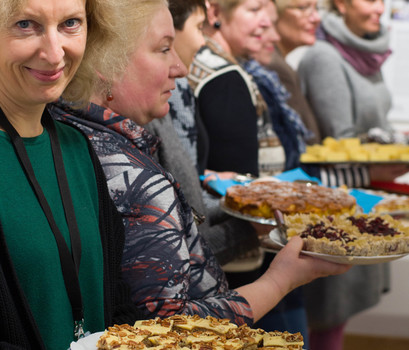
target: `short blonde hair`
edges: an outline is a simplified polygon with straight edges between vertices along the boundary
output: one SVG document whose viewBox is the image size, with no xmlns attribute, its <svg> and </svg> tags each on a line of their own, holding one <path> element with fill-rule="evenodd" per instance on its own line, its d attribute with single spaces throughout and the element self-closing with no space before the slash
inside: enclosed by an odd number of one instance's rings
<svg viewBox="0 0 409 350">
<path fill-rule="evenodd" d="M 159 10 L 164 7 L 168 8 L 168 0 L 117 0 L 117 10 L 121 18 L 121 25 L 120 32 L 127 42 L 126 49 L 128 55 L 134 51 L 140 41 L 145 39 L 145 35 L 153 18 Z"/>
<path fill-rule="evenodd" d="M 106 68 L 99 71 L 104 80 L 99 79 L 94 93 L 101 93 L 115 80 L 122 76 L 133 53 L 141 40 L 150 40 L 145 35 L 153 18 L 159 10 L 164 7 L 168 8 L 168 0 L 114 0 L 115 2 L 117 15 L 119 19 L 118 23 L 116 24 L 117 30 L 120 35 L 120 39 L 121 47 L 117 45 L 109 50 L 107 58 L 108 64 L 112 56 L 120 55 L 122 60 L 116 70 L 107 73 Z"/>
</svg>

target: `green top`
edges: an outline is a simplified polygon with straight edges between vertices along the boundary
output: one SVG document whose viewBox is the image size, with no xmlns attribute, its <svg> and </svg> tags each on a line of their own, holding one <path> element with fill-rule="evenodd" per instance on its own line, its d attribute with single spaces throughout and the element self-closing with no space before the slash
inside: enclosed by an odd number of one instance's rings
<svg viewBox="0 0 409 350">
<path fill-rule="evenodd" d="M 47 220 L 27 179 L 23 172 L 8 136 L 5 132 L 0 131 L 0 221 L 17 275 L 47 348 L 59 350 L 68 348 L 73 338 L 73 320 L 71 307 L 64 284 L 56 241 Z M 84 307 L 85 331 L 94 332 L 104 330 L 103 283 L 103 261 L 102 248 L 99 230 L 98 205 L 98 195 L 93 166 L 90 158 L 86 141 L 78 131 L 61 123 L 56 122 L 57 129 L 81 238 L 82 252 L 80 267 L 80 283 Z M 38 181 L 52 209 L 54 218 L 71 250 L 70 239 L 56 177 L 48 132 L 44 131 L 39 137 L 23 139 Z"/>
</svg>

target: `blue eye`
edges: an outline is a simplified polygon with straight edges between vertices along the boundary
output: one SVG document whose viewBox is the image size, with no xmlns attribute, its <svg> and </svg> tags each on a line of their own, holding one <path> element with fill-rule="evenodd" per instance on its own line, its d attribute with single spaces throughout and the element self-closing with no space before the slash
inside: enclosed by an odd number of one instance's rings
<svg viewBox="0 0 409 350">
<path fill-rule="evenodd" d="M 79 20 L 77 19 L 71 18 L 73 19 L 69 19 L 65 21 L 65 25 L 68 27 L 72 27 L 76 26 L 79 22 Z"/>
<path fill-rule="evenodd" d="M 22 20 L 22 21 L 17 22 L 17 24 L 20 28 L 25 29 L 29 28 L 30 24 L 30 21 L 26 20 Z"/>
</svg>

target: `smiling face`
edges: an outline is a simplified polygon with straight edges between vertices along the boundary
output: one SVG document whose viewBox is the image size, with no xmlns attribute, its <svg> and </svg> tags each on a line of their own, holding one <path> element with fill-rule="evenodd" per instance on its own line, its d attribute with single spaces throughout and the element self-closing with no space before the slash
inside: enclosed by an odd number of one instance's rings
<svg viewBox="0 0 409 350">
<path fill-rule="evenodd" d="M 266 7 L 271 0 L 245 0 L 240 4 L 228 15 L 221 13 L 220 16 L 220 20 L 221 24 L 220 31 L 224 39 L 228 44 L 232 54 L 237 57 L 246 57 L 254 54 L 260 50 L 262 45 L 262 36 L 265 30 L 272 25 Z"/>
<path fill-rule="evenodd" d="M 187 19 L 184 25 L 182 30 L 176 30 L 176 35 L 174 44 L 176 51 L 186 67 L 189 67 L 193 60 L 194 56 L 201 46 L 205 44 L 204 37 L 202 31 L 205 18 L 205 14 L 202 8 L 197 8 Z"/>
<path fill-rule="evenodd" d="M 114 100 L 109 103 L 109 108 L 118 113 L 133 120 L 139 125 L 143 125 L 154 119 L 163 117 L 168 113 L 169 109 L 168 99 L 171 95 L 171 90 L 175 89 L 175 78 L 181 77 L 187 75 L 187 70 L 175 51 L 173 44 L 175 33 L 172 18 L 168 8 L 162 6 L 153 17 L 149 26 L 146 31 L 145 35 L 140 39 L 134 52 L 133 53 L 125 73 L 122 79 L 112 84 L 112 93 Z"/>
<path fill-rule="evenodd" d="M 45 104 L 59 98 L 74 75 L 81 62 L 86 45 L 87 31 L 85 0 L 27 0 L 21 10 L 6 20 L 4 25 L 0 29 L 0 95 L 0 101 L 9 108 L 26 108 L 32 106 Z"/>
<path fill-rule="evenodd" d="M 384 5 L 383 0 L 336 0 L 335 4 L 344 19 L 345 23 L 352 32 L 358 36 L 362 37 L 368 34 L 374 34 L 380 31 L 380 18 L 384 11 Z"/>
<path fill-rule="evenodd" d="M 277 30 L 281 38 L 280 42 L 278 45 L 284 56 L 297 47 L 305 45 L 314 45 L 316 38 L 315 33 L 320 21 L 320 17 L 317 10 L 317 0 L 295 0 L 289 1 L 289 5 L 285 7 L 280 11 L 277 23 Z"/>
</svg>

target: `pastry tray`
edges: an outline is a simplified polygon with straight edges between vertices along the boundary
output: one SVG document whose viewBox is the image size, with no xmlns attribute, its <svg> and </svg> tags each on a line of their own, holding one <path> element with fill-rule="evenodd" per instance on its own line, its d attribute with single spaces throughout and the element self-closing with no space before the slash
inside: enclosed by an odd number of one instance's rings
<svg viewBox="0 0 409 350">
<path fill-rule="evenodd" d="M 77 341 L 78 342 L 72 342 L 69 349 L 67 350 L 98 350 L 96 344 L 100 337 L 105 332 L 99 332 L 91 334 L 90 335 Z"/>
<path fill-rule="evenodd" d="M 244 220 L 263 224 L 270 225 L 276 225 L 276 221 L 274 218 L 268 219 L 268 218 L 252 216 L 250 215 L 241 213 L 230 208 L 226 206 L 225 201 L 225 197 L 223 196 L 220 200 L 220 208 L 226 213 L 237 218 Z"/>
</svg>

